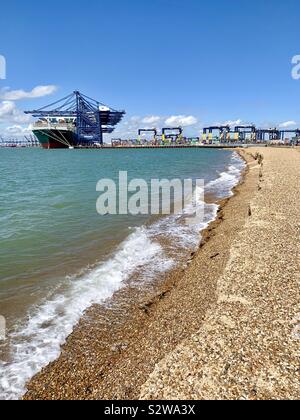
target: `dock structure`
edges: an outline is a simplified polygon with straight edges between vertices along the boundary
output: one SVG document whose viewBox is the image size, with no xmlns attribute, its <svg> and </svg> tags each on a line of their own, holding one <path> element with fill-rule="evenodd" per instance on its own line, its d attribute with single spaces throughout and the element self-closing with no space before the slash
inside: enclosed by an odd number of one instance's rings
<svg viewBox="0 0 300 420">
<path fill-rule="evenodd" d="M 34 139 L 27 139 L 28 145 L 35 146 L 37 138 L 42 147 L 47 149 L 58 148 L 98 148 L 109 147 L 104 142 L 104 134 L 112 134 L 125 115 L 125 111 L 118 111 L 103 104 L 75 90 L 73 93 L 51 104 L 39 109 L 25 112 L 39 119 L 33 126 Z M 248 144 L 300 144 L 300 129 L 266 128 L 257 128 L 255 124 L 239 125 L 234 126 L 228 123 L 203 127 L 202 136 L 186 137 L 182 127 L 165 127 L 160 130 L 154 127 L 140 128 L 137 133 L 137 138 L 124 140 L 120 138 L 111 140 L 111 148 L 169 147 L 234 146 Z"/>
<path fill-rule="evenodd" d="M 176 127 L 172 128 L 168 127 L 166 127 L 162 129 L 162 139 L 163 143 L 181 143 L 181 142 L 183 139 L 183 131 L 182 127 Z"/>
<path fill-rule="evenodd" d="M 183 127 L 173 127 L 163 128 L 160 135 L 156 128 L 149 129 L 140 129 L 138 132 L 138 139 L 131 139 L 125 140 L 117 139 L 112 141 L 112 147 L 131 147 L 135 148 L 144 147 L 148 148 L 159 147 L 165 148 L 172 147 L 200 147 L 204 146 L 211 147 L 237 147 L 242 145 L 269 144 L 300 144 L 300 129 L 293 130 L 273 128 L 266 129 L 258 128 L 254 124 L 233 126 L 227 125 L 217 125 L 204 127 L 202 137 L 185 137 L 183 131 Z M 154 133 L 154 137 L 150 140 L 142 139 L 140 135 L 144 133 Z"/>
<path fill-rule="evenodd" d="M 254 125 L 241 125 L 236 127 L 224 126 L 217 126 L 205 127 L 203 130 L 203 142 L 212 144 L 217 142 L 222 144 L 229 143 L 255 144 L 259 143 L 278 142 L 283 142 L 287 140 L 289 136 L 293 135 L 296 142 L 300 140 L 300 129 L 290 130 L 281 130 L 275 127 L 275 128 L 266 129 L 258 128 Z"/>
<path fill-rule="evenodd" d="M 39 147 L 39 142 L 36 136 L 32 135 L 28 136 L 24 136 L 25 141 L 26 140 L 28 148 L 29 147 Z"/>
<path fill-rule="evenodd" d="M 255 142 L 257 137 L 256 134 L 257 133 L 256 126 L 252 125 L 242 125 L 234 127 L 230 127 L 229 125 L 223 125 L 219 126 L 215 126 L 205 127 L 203 130 L 203 136 L 202 138 L 203 142 L 207 142 L 212 143 L 217 142 L 226 143 L 239 142 L 243 143 L 247 141 Z"/>
<path fill-rule="evenodd" d="M 292 130 L 288 130 L 289 129 L 285 130 L 280 130 L 280 131 L 281 140 L 283 140 L 283 142 L 286 137 L 286 135 L 290 135 L 290 134 L 294 135 L 295 140 L 296 139 L 300 139 L 300 129 Z"/>
<path fill-rule="evenodd" d="M 241 126 L 236 126 L 234 129 L 235 134 L 237 139 L 242 142 L 247 142 L 245 141 L 249 140 L 254 143 L 257 139 L 257 133 L 256 126 L 254 125 L 239 125 Z"/>
<path fill-rule="evenodd" d="M 257 140 L 263 142 L 267 141 L 265 140 L 274 141 L 280 141 L 281 139 L 281 135 L 280 131 L 276 128 L 270 129 L 258 129 L 257 132 Z"/>
<path fill-rule="evenodd" d="M 214 140 L 224 142 L 222 143 L 230 142 L 230 126 L 226 125 L 224 126 L 212 126 L 203 128 L 203 136 L 202 138 L 204 142 L 208 141 L 209 142 L 213 142 Z"/>
<path fill-rule="evenodd" d="M 26 135 L 21 137 L 15 138 L 7 138 L 5 139 L 4 137 L 0 136 L 0 147 L 3 148 L 36 148 L 40 146 L 39 143 L 38 139 L 33 135 L 27 136 L 29 135 Z"/>
<path fill-rule="evenodd" d="M 138 134 L 138 138 L 137 140 L 140 145 L 142 141 L 142 135 L 148 133 L 153 133 L 153 141 L 156 145 L 157 141 L 157 138 L 158 132 L 156 128 L 152 128 L 154 129 L 139 129 Z"/>
</svg>

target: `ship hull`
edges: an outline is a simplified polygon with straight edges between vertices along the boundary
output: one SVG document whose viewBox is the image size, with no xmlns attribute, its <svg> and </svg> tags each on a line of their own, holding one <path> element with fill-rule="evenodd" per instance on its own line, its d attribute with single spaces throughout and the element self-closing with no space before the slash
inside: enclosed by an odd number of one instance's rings
<svg viewBox="0 0 300 420">
<path fill-rule="evenodd" d="M 47 149 L 65 149 L 72 148 L 76 145 L 77 141 L 77 136 L 73 131 L 65 130 L 46 129 L 48 130 L 39 129 L 41 130 L 35 130 L 33 131 L 36 137 L 37 137 L 42 148 Z"/>
</svg>

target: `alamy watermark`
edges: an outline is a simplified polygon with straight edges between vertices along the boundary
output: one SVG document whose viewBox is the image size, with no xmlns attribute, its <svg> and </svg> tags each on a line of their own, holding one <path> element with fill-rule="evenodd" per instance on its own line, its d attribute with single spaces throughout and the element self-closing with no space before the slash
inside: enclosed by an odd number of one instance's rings
<svg viewBox="0 0 300 420">
<path fill-rule="evenodd" d="M 0 315 L 0 342 L 5 340 L 6 338 L 6 321 L 4 317 Z"/>
<path fill-rule="evenodd" d="M 4 56 L 0 55 L 0 80 L 5 80 L 6 78 L 6 60 Z"/>
<path fill-rule="evenodd" d="M 163 179 L 152 179 L 147 181 L 143 179 L 138 179 L 128 180 L 128 173 L 125 171 L 121 171 L 117 182 L 111 179 L 102 179 L 97 184 L 96 190 L 101 193 L 97 201 L 96 206 L 98 214 L 102 216 L 109 215 L 131 215 L 135 216 L 140 215 L 186 215 L 186 222 L 190 224 L 204 221 L 204 179 L 175 179 L 171 180 Z"/>
<path fill-rule="evenodd" d="M 292 69 L 292 78 L 295 80 L 299 80 L 300 78 L 300 55 L 295 55 L 292 59 L 293 68 Z"/>
</svg>

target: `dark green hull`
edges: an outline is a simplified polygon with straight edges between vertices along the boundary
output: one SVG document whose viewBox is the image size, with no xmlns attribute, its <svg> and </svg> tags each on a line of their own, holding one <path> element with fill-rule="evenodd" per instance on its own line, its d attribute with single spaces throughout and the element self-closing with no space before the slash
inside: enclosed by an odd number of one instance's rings
<svg viewBox="0 0 300 420">
<path fill-rule="evenodd" d="M 59 130 L 53 129 L 49 130 L 49 129 L 45 130 L 41 129 L 39 130 L 35 130 L 33 131 L 35 135 L 38 139 L 42 147 L 46 149 L 67 149 L 71 147 L 75 147 L 77 143 L 77 138 L 76 134 L 72 131 Z"/>
</svg>

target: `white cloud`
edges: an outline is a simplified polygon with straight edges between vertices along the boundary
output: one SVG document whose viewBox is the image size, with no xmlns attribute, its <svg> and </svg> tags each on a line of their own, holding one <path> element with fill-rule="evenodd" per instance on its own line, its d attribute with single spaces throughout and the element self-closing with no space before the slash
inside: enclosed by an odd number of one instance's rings
<svg viewBox="0 0 300 420">
<path fill-rule="evenodd" d="M 231 127 L 231 128 L 234 127 L 241 125 L 243 121 L 240 119 L 236 119 L 238 120 L 229 120 L 227 121 L 223 124 L 221 125 L 227 126 L 227 125 Z"/>
<path fill-rule="evenodd" d="M 129 122 L 133 124 L 136 124 L 140 122 L 142 118 L 142 117 L 137 116 L 139 115 L 135 115 L 129 119 Z"/>
<path fill-rule="evenodd" d="M 32 130 L 32 125 L 30 125 L 26 127 L 19 125 L 12 125 L 14 126 L 7 127 L 5 131 L 9 134 L 12 135 L 17 135 L 15 136 L 30 134 Z"/>
<path fill-rule="evenodd" d="M 288 128 L 297 126 L 297 123 L 294 121 L 288 121 L 284 122 L 280 124 L 280 128 Z"/>
<path fill-rule="evenodd" d="M 144 118 L 143 117 L 142 122 L 145 124 L 151 124 L 149 125 L 159 123 L 161 121 L 161 117 L 159 116 L 149 116 Z"/>
<path fill-rule="evenodd" d="M 172 116 L 166 119 L 165 124 L 168 126 L 172 126 L 170 127 L 177 126 L 186 127 L 191 126 L 197 124 L 198 120 L 193 116 L 189 116 L 180 115 L 176 116 Z"/>
<path fill-rule="evenodd" d="M 182 115 L 166 117 L 167 116 L 151 115 L 146 116 L 134 116 L 125 118 L 123 122 L 117 126 L 113 134 L 107 136 L 107 140 L 113 138 L 121 138 L 126 139 L 133 138 L 131 139 L 137 138 L 139 129 L 150 129 L 157 128 L 158 132 L 164 127 L 176 127 L 181 126 L 186 128 L 185 132 L 187 136 L 188 135 L 195 135 L 200 129 L 201 125 L 195 117 Z M 191 127 L 190 129 L 187 127 Z"/>
<path fill-rule="evenodd" d="M 18 124 L 27 124 L 32 120 L 31 116 L 25 114 L 21 110 L 17 108 L 15 103 L 11 101 L 2 101 L 4 102 L 0 102 L 0 123 L 5 123 L 9 124 L 13 123 Z"/>
<path fill-rule="evenodd" d="M 49 85 L 47 86 L 38 86 L 28 92 L 23 90 L 10 90 L 7 88 L 2 89 L 0 92 L 0 99 L 8 101 L 15 101 L 25 99 L 31 99 L 43 97 L 50 95 L 56 92 L 57 91 L 57 87 L 53 85 Z"/>
</svg>

